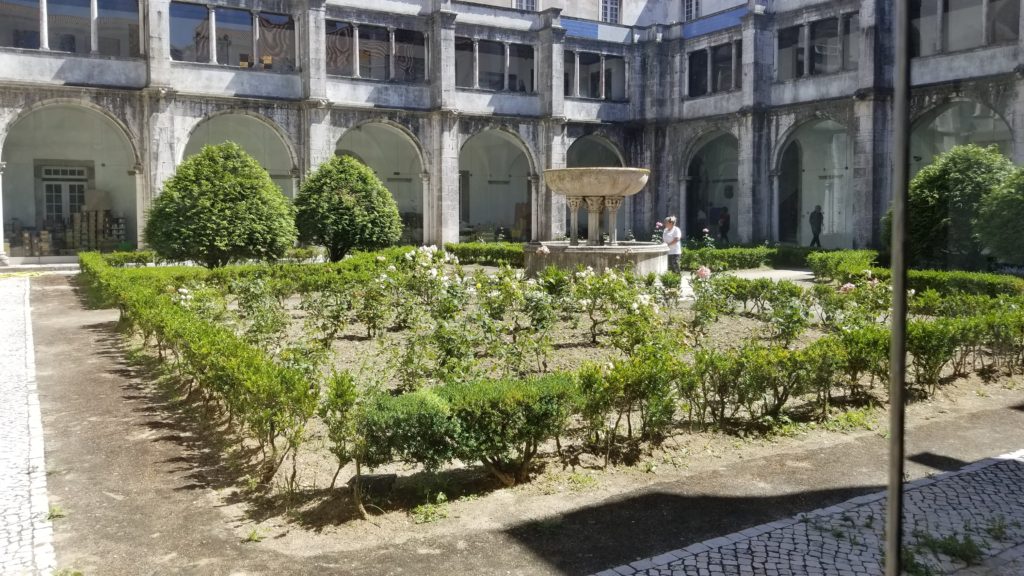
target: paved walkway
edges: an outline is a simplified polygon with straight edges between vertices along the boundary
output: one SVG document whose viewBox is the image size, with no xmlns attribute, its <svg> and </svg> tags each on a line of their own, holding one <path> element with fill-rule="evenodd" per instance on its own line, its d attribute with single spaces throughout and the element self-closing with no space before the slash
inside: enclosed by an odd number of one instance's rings
<svg viewBox="0 0 1024 576">
<path fill-rule="evenodd" d="M 47 574 L 53 570 L 55 561 L 52 543 L 52 527 L 47 519 L 48 511 L 45 468 L 43 458 L 43 434 L 35 378 L 35 367 L 29 299 L 29 278 L 0 278 L 0 394 L 0 507 L 0 575 Z"/>
<path fill-rule="evenodd" d="M 886 499 L 883 492 L 859 497 L 840 504 L 751 528 L 601 572 L 597 576 L 721 576 L 742 575 L 875 576 L 883 573 L 883 547 Z M 1016 571 L 1024 562 L 1024 449 L 1014 453 L 972 464 L 960 470 L 910 482 L 905 487 L 905 541 L 915 561 L 930 568 L 929 574 L 992 574 L 1021 575 Z M 951 549 L 954 542 L 965 543 L 968 538 L 979 546 L 983 557 L 995 557 L 978 567 L 968 567 L 964 562 L 940 553 Z"/>
<path fill-rule="evenodd" d="M 749 279 L 769 278 L 776 282 L 784 280 L 795 282 L 813 282 L 814 278 L 813 273 L 805 269 L 782 269 L 757 268 L 753 269 L 733 270 L 719 272 L 740 278 Z M 691 272 L 683 271 L 682 278 L 681 296 L 684 298 L 693 298 L 693 291 L 690 283 L 692 276 Z"/>
</svg>

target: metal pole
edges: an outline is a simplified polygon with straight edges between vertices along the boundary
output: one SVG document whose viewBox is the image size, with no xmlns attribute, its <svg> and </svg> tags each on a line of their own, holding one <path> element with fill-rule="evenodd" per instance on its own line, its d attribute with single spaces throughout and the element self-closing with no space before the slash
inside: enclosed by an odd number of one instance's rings
<svg viewBox="0 0 1024 576">
<path fill-rule="evenodd" d="M 909 1 L 901 0 L 894 3 L 895 70 L 894 78 L 893 125 L 893 172 L 891 274 L 893 297 L 893 307 L 890 349 L 890 419 L 889 468 L 886 529 L 886 576 L 900 576 L 902 563 L 902 532 L 904 453 L 904 392 L 906 361 L 906 324 L 907 320 L 906 265 L 906 206 L 908 181 L 910 68 L 909 49 Z"/>
</svg>

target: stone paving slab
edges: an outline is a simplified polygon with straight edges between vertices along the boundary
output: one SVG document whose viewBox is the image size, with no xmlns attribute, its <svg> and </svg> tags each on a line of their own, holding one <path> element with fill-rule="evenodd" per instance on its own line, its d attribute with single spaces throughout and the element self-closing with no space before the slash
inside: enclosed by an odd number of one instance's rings
<svg viewBox="0 0 1024 576">
<path fill-rule="evenodd" d="M 54 569 L 55 559 L 52 543 L 52 526 L 47 519 L 48 511 L 41 417 L 35 379 L 35 365 L 30 311 L 28 278 L 0 278 L 0 393 L 0 506 L 0 575 L 49 574 Z"/>
<path fill-rule="evenodd" d="M 598 576 L 740 576 L 753 575 L 778 576 L 877 576 L 883 573 L 883 559 L 886 494 L 882 492 L 855 498 L 843 503 L 748 529 L 601 572 Z M 1017 570 L 1024 567 L 1024 450 L 977 462 L 960 469 L 905 484 L 904 541 L 917 561 L 928 566 L 936 574 L 955 573 L 974 576 L 1021 575 Z M 968 538 L 979 545 L 986 561 L 977 567 L 968 567 L 961 561 L 938 553 L 935 542 L 949 537 L 964 542 Z"/>
</svg>

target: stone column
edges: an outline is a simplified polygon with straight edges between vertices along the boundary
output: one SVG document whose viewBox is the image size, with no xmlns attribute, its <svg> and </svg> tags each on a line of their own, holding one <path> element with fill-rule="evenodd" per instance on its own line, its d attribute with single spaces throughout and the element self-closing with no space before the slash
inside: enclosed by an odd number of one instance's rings
<svg viewBox="0 0 1024 576">
<path fill-rule="evenodd" d="M 148 85 L 152 87 L 164 87 L 170 84 L 171 61 L 168 18 L 169 8 L 169 0 L 151 0 L 140 5 L 140 12 L 145 11 L 148 25 L 140 27 L 143 34 L 147 66 L 148 80 Z"/>
<path fill-rule="evenodd" d="M 479 89 L 479 40 L 474 38 L 472 41 L 473 45 L 473 89 Z"/>
<path fill-rule="evenodd" d="M 568 197 L 567 202 L 570 213 L 570 246 L 578 246 L 578 212 L 583 203 L 583 197 Z"/>
<path fill-rule="evenodd" d="M 354 78 L 361 78 L 360 59 L 359 51 L 360 53 L 359 38 L 359 24 L 353 23 L 352 28 L 353 65 L 352 68 Z"/>
<path fill-rule="evenodd" d="M 305 49 L 300 51 L 300 63 L 306 98 L 322 101 L 327 99 L 326 42 L 326 31 L 325 8 L 322 0 L 310 1 L 308 7 L 303 13 L 305 24 L 301 29 L 301 44 Z M 296 42 L 298 48 L 300 42 Z"/>
<path fill-rule="evenodd" d="M 40 32 L 40 50 L 50 50 L 48 35 L 48 21 L 47 0 L 40 0 L 39 4 Z"/>
<path fill-rule="evenodd" d="M 578 50 L 574 52 L 574 64 L 573 91 L 572 93 L 573 97 L 578 98 L 580 97 L 580 61 L 579 52 Z"/>
<path fill-rule="evenodd" d="M 261 62 L 262 56 L 259 49 L 260 30 L 259 15 L 259 11 L 255 9 L 251 10 L 252 20 L 252 31 L 253 39 L 252 44 L 253 64 L 253 68 L 259 70 L 263 70 L 262 61 Z"/>
<path fill-rule="evenodd" d="M 606 89 L 605 56 L 602 54 L 600 57 L 599 88 L 599 99 L 604 100 L 606 93 Z"/>
<path fill-rule="evenodd" d="M 208 6 L 208 24 L 207 28 L 208 40 L 208 62 L 212 64 L 217 64 L 217 50 L 216 27 L 216 14 L 214 6 Z"/>
<path fill-rule="evenodd" d="M 455 75 L 455 22 L 456 14 L 449 11 L 440 10 L 433 13 L 431 17 L 428 43 L 429 47 L 427 55 L 429 59 L 428 70 L 429 85 L 431 97 L 431 106 L 435 109 L 449 110 L 454 108 L 456 100 Z M 433 181 L 437 186 L 437 177 Z"/>
<path fill-rule="evenodd" d="M 389 36 L 389 57 L 388 62 L 389 66 L 388 75 L 388 80 L 395 80 L 396 76 L 395 67 L 395 61 L 396 43 L 395 34 L 396 30 L 393 26 L 388 28 Z"/>
<path fill-rule="evenodd" d="M 768 213 L 770 234 L 770 239 L 773 243 L 779 241 L 778 202 L 780 181 L 780 175 L 778 171 L 773 169 L 770 173 L 771 184 L 770 199 L 769 204 L 771 208 L 770 215 Z"/>
<path fill-rule="evenodd" d="M 5 266 L 9 264 L 8 256 L 4 248 L 4 241 L 5 237 L 3 227 L 4 222 L 3 209 L 3 197 L 2 178 L 4 169 L 6 165 L 6 162 L 0 162 L 0 266 Z"/>
<path fill-rule="evenodd" d="M 503 74 L 503 91 L 509 91 L 509 79 L 510 57 L 510 44 L 507 42 L 503 42 L 504 59 L 503 66 L 504 69 Z M 535 64 L 534 68 L 536 68 L 536 60 Z"/>
<path fill-rule="evenodd" d="M 99 54 L 98 14 L 98 0 L 90 0 L 90 54 Z"/>
<path fill-rule="evenodd" d="M 609 196 L 604 198 L 604 203 L 607 213 L 607 220 L 609 239 L 609 245 L 613 246 L 617 245 L 617 213 L 623 202 L 623 198 L 616 196 Z"/>
<path fill-rule="evenodd" d="M 601 214 L 604 201 L 603 197 L 593 196 L 585 197 L 588 209 L 588 235 L 587 246 L 599 246 L 601 241 L 600 228 Z"/>
</svg>

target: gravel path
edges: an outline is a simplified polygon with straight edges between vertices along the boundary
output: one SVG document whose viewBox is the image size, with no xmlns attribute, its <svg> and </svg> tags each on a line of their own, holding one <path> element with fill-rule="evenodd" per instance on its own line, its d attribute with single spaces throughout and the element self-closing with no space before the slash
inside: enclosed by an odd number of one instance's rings
<svg viewBox="0 0 1024 576">
<path fill-rule="evenodd" d="M 47 518 L 48 512 L 41 418 L 35 378 L 35 367 L 29 297 L 29 278 L 0 278 L 0 472 L 0 575 L 48 574 L 55 568 L 51 525 Z"/>
</svg>

